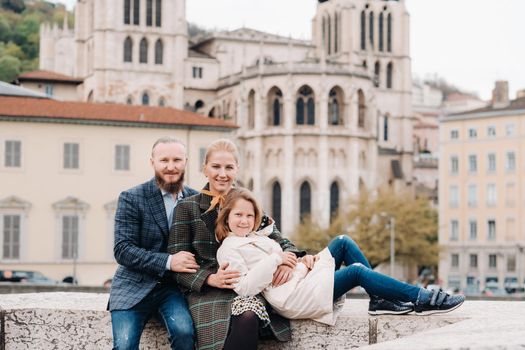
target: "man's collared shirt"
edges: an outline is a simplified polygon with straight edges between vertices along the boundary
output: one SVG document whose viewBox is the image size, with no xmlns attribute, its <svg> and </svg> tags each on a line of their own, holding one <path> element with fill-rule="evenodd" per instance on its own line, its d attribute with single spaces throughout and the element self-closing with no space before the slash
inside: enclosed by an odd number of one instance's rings
<svg viewBox="0 0 525 350">
<path fill-rule="evenodd" d="M 172 224 L 174 208 L 175 208 L 179 200 L 183 198 L 183 194 L 182 191 L 178 192 L 176 200 L 173 195 L 174 194 L 172 194 L 161 189 L 162 194 L 166 212 L 168 222 L 168 226 L 171 227 Z"/>
<path fill-rule="evenodd" d="M 163 198 L 165 208 L 168 222 L 168 227 L 170 228 L 172 224 L 174 208 L 175 208 L 179 200 L 183 198 L 183 194 L 182 191 L 178 192 L 176 200 L 173 195 L 174 194 L 172 194 L 161 189 L 161 193 Z M 172 255 L 169 255 L 166 265 L 166 270 L 170 270 L 171 269 L 171 265 Z"/>
</svg>

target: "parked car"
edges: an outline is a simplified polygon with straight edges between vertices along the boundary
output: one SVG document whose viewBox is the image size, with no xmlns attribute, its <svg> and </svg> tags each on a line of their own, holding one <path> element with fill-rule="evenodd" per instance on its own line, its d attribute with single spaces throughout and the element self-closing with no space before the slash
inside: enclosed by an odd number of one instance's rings
<svg viewBox="0 0 525 350">
<path fill-rule="evenodd" d="M 508 295 L 507 291 L 504 289 L 499 287 L 497 282 L 493 282 L 491 281 L 486 283 L 485 289 L 482 291 L 482 295 L 491 296 L 504 296 Z"/>
<path fill-rule="evenodd" d="M 0 282 L 16 282 L 36 284 L 40 284 L 53 285 L 59 283 L 55 280 L 45 276 L 41 273 L 37 271 L 10 270 L 0 270 Z"/>
</svg>

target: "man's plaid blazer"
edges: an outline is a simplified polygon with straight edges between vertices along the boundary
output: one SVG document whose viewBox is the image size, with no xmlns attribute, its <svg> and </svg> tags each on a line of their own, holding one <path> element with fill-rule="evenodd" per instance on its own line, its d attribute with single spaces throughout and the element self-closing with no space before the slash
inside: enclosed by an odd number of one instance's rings
<svg viewBox="0 0 525 350">
<path fill-rule="evenodd" d="M 141 301 L 155 286 L 161 277 L 172 272 L 165 271 L 168 258 L 167 247 L 169 228 L 162 194 L 156 183 L 155 178 L 145 183 L 123 192 L 119 196 L 115 219 L 115 232 L 114 255 L 119 265 L 112 282 L 109 303 L 109 310 L 126 310 L 131 308 Z M 199 193 L 184 185 L 183 192 L 183 198 Z"/>
<path fill-rule="evenodd" d="M 231 303 L 236 294 L 233 290 L 212 288 L 204 283 L 209 275 L 217 272 L 218 268 L 216 255 L 219 244 L 215 237 L 215 227 L 218 213 L 217 209 L 206 212 L 210 206 L 211 196 L 200 193 L 181 201 L 175 210 L 173 224 L 170 230 L 168 248 L 168 253 L 173 254 L 183 250 L 193 252 L 200 268 L 196 273 L 175 273 L 176 279 L 181 289 L 187 293 L 187 299 L 193 319 L 197 336 L 196 349 L 222 350 L 229 328 L 231 313 Z M 289 321 L 268 309 L 271 321 L 269 326 L 261 330 L 263 336 L 273 336 L 281 341 L 290 340 L 291 336 Z M 284 251 L 294 252 L 300 257 L 307 252 L 298 249 L 288 240 L 282 237 L 276 227 L 270 237 L 280 244 Z M 268 223 L 268 219 L 265 215 L 261 228 Z"/>
</svg>

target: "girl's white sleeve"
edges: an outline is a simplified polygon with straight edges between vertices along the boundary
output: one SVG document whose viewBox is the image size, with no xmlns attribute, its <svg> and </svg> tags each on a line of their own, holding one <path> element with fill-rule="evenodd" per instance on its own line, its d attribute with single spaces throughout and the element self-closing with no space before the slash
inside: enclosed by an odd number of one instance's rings
<svg viewBox="0 0 525 350">
<path fill-rule="evenodd" d="M 258 294 L 271 284 L 273 277 L 273 275 L 277 268 L 282 262 L 281 256 L 277 253 L 273 253 L 265 256 L 260 260 L 251 268 L 249 268 L 238 250 L 222 246 L 221 246 L 217 253 L 217 258 L 219 265 L 225 262 L 229 262 L 228 270 L 237 270 L 242 274 L 234 289 L 237 294 L 241 296 L 252 296 Z"/>
</svg>

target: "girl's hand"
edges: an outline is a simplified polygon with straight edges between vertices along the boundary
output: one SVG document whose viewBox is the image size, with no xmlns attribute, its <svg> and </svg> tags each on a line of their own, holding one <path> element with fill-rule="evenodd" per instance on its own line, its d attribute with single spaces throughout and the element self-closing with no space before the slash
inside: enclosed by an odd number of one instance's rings
<svg viewBox="0 0 525 350">
<path fill-rule="evenodd" d="M 307 268 L 311 270 L 314 266 L 315 262 L 318 260 L 316 256 L 308 255 L 306 255 L 301 258 L 300 262 L 304 264 Z"/>
<path fill-rule="evenodd" d="M 226 262 L 221 265 L 217 273 L 209 275 L 207 279 L 206 278 L 206 283 L 210 286 L 217 288 L 226 289 L 234 289 L 236 283 L 238 283 L 240 276 L 240 272 L 236 270 L 232 270 L 226 271 L 226 270 L 229 265 L 230 264 Z"/>
</svg>

